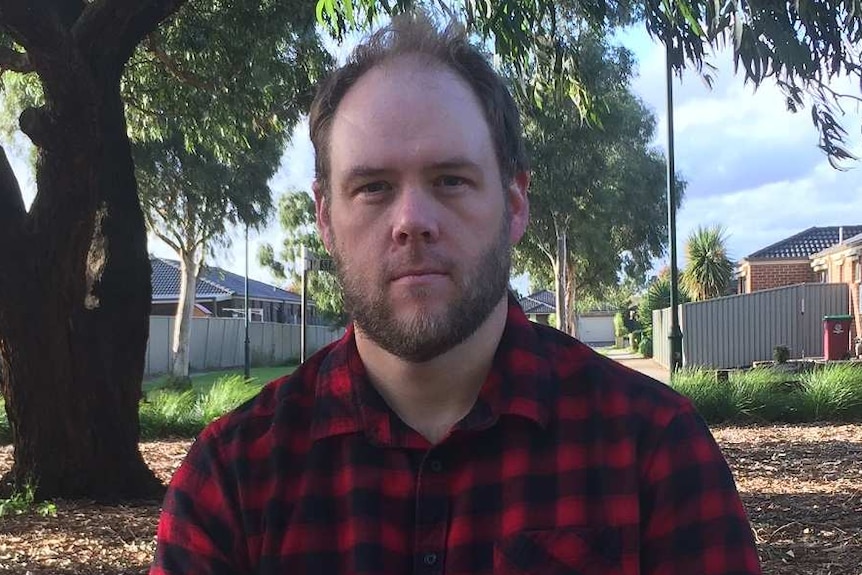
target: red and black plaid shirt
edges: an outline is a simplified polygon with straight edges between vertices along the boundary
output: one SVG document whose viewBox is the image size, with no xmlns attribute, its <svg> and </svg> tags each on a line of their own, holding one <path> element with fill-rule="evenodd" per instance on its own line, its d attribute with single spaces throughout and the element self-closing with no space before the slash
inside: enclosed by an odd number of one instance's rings
<svg viewBox="0 0 862 575">
<path fill-rule="evenodd" d="M 270 574 L 510 574 L 521 573 L 745 575 L 761 572 L 751 532 L 728 467 L 706 426 L 688 401 L 665 386 L 605 358 L 557 330 L 530 323 L 512 299 L 504 333 L 489 375 L 472 410 L 439 445 L 431 445 L 396 416 L 368 381 L 352 333 L 313 356 L 293 374 L 270 383 L 256 398 L 203 431 L 174 477 L 164 503 L 152 575 L 265 573 Z"/>
</svg>

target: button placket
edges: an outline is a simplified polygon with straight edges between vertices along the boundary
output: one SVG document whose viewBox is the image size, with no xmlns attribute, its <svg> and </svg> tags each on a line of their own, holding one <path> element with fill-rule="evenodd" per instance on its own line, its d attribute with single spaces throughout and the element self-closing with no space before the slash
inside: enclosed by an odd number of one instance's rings
<svg viewBox="0 0 862 575">
<path fill-rule="evenodd" d="M 443 461 L 439 455 L 428 453 L 420 466 L 416 496 L 416 511 L 414 572 L 432 575 L 442 574 L 449 516 L 448 484 L 444 469 Z"/>
</svg>

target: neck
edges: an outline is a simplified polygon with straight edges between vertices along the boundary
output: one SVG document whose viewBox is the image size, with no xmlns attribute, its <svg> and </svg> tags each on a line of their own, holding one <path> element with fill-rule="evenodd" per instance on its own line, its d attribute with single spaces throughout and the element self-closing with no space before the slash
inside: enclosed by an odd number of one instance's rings
<svg viewBox="0 0 862 575">
<path fill-rule="evenodd" d="M 386 351 L 373 342 L 357 327 L 355 332 L 357 348 L 372 383 L 387 403 L 404 422 L 425 437 L 430 443 L 435 444 L 445 437 L 454 425 L 470 411 L 486 378 L 505 327 L 508 310 L 507 298 L 504 296 L 481 326 L 468 339 L 441 355 L 426 362 L 416 363 L 405 360 Z"/>
</svg>

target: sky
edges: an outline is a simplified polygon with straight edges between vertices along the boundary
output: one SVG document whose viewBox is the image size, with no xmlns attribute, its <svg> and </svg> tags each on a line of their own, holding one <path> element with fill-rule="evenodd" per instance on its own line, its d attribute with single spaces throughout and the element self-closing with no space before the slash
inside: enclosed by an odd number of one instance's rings
<svg viewBox="0 0 862 575">
<path fill-rule="evenodd" d="M 729 52 L 714 56 L 714 84 L 710 90 L 695 72 L 686 72 L 674 81 L 675 168 L 688 183 L 685 196 L 677 217 L 679 267 L 684 265 L 683 245 L 686 237 L 698 226 L 720 225 L 727 229 L 729 256 L 735 260 L 812 226 L 862 225 L 862 162 L 851 163 L 846 171 L 835 170 L 817 146 L 817 133 L 807 108 L 795 114 L 786 110 L 782 93 L 768 80 L 756 90 L 734 74 Z M 631 87 L 655 112 L 658 123 L 655 146 L 665 152 L 667 137 L 666 84 L 664 49 L 639 28 L 618 34 L 619 42 L 633 51 L 639 63 L 639 72 Z M 280 167 L 270 182 L 274 199 L 290 189 L 310 190 L 313 176 L 313 151 L 307 135 L 307 121 L 296 126 Z M 267 242 L 278 248 L 281 235 L 275 219 L 262 231 L 249 233 L 249 275 L 255 279 L 278 284 L 269 272 L 256 262 L 258 246 Z M 245 242 L 241 233 L 236 233 L 231 247 L 218 252 L 207 262 L 242 275 L 245 270 Z M 35 192 L 34 178 L 21 152 L 23 136 L 18 135 L 18 144 L 6 147 L 29 204 Z M 851 149 L 862 157 L 862 110 L 852 107 L 842 122 L 852 136 Z M 150 238 L 149 251 L 159 257 L 176 258 L 171 249 L 155 238 Z M 522 294 L 528 290 L 525 279 L 516 280 L 515 286 Z M 850 84 L 839 82 L 832 88 L 846 88 L 853 94 Z M 656 262 L 657 269 L 667 263 L 666 259 Z"/>
</svg>

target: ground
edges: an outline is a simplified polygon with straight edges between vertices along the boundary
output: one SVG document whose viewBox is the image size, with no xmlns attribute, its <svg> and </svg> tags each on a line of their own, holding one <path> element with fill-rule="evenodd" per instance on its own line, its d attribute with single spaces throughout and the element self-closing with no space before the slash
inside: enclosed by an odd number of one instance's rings
<svg viewBox="0 0 862 575">
<path fill-rule="evenodd" d="M 715 427 L 714 433 L 732 467 L 754 528 L 765 575 L 862 575 L 862 425 L 824 426 Z M 158 505 L 99 506 L 84 502 L 56 502 L 57 516 L 44 518 L 33 514 L 0 518 L 0 574 L 145 574 L 153 549 L 153 537 L 158 517 Z M 189 444 L 186 440 L 143 443 L 144 457 L 162 479 L 167 480 L 182 458 Z M 0 447 L 0 475 L 11 466 L 11 449 Z"/>
</svg>

